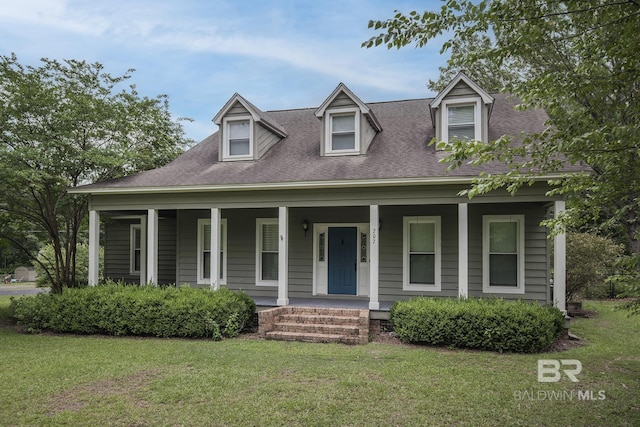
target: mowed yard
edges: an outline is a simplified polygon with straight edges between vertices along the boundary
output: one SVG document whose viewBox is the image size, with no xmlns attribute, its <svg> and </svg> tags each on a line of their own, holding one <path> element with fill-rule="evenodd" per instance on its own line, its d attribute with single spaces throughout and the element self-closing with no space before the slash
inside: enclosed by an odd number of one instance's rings
<svg viewBox="0 0 640 427">
<path fill-rule="evenodd" d="M 583 339 L 584 345 L 562 352 L 528 355 L 519 355 L 376 343 L 360 346 L 275 342 L 243 337 L 221 341 L 20 334 L 7 322 L 9 297 L 0 297 L 0 381 L 1 387 L 0 426 L 68 425 L 121 426 L 429 426 L 640 426 L 640 317 L 626 317 L 626 312 L 614 311 L 615 302 L 591 302 L 586 307 L 597 312 L 596 318 L 575 320 L 571 330 Z M 576 384 L 564 376 L 558 383 L 537 382 L 537 359 L 578 359 L 584 366 Z"/>
</svg>

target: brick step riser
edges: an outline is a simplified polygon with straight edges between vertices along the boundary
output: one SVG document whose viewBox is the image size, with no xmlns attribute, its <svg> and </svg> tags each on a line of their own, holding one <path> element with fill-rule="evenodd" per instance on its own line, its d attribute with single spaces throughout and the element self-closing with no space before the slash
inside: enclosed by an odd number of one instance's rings
<svg viewBox="0 0 640 427">
<path fill-rule="evenodd" d="M 359 344 L 359 337 L 351 337 L 331 335 L 296 333 L 290 333 L 274 331 L 272 332 L 268 332 L 265 336 L 266 339 L 286 341 L 313 342 L 311 343 L 330 343 L 353 344 Z"/>
<path fill-rule="evenodd" d="M 359 317 L 361 313 L 361 310 L 355 309 L 335 309 L 315 307 L 294 307 L 284 309 L 281 313 L 282 315 L 293 314 L 300 314 L 317 315 L 332 316 Z"/>
<path fill-rule="evenodd" d="M 330 334 L 337 334 L 353 336 L 358 336 L 360 332 L 360 328 L 356 326 L 330 325 L 320 324 L 314 324 L 308 323 L 304 324 L 300 323 L 277 323 L 274 324 L 274 331 L 289 332 L 311 333 Z"/>
<path fill-rule="evenodd" d="M 290 314 L 284 314 L 279 317 L 278 321 L 291 323 L 312 324 L 344 325 L 348 325 L 359 326 L 359 317 L 330 316 L 320 315 L 291 314 Z"/>
</svg>

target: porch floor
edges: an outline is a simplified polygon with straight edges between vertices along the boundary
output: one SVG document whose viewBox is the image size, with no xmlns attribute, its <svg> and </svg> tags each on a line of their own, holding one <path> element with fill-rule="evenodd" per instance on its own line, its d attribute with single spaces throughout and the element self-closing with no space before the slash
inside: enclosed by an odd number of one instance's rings
<svg viewBox="0 0 640 427">
<path fill-rule="evenodd" d="M 334 298 L 289 298 L 289 306 L 306 307 L 338 308 L 351 309 L 369 309 L 369 301 L 365 300 L 333 299 Z M 258 307 L 277 307 L 277 298 L 273 297 L 252 297 Z M 380 301 L 380 307 L 378 311 L 388 312 L 393 303 L 386 301 Z"/>
</svg>

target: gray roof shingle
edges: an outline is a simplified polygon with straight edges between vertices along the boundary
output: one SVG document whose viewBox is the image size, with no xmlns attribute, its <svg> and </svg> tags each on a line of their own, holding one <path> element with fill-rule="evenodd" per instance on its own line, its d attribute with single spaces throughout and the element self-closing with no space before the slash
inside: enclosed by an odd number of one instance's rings
<svg viewBox="0 0 640 427">
<path fill-rule="evenodd" d="M 383 130 L 376 135 L 366 155 L 326 157 L 320 157 L 321 122 L 314 115 L 315 108 L 274 111 L 269 111 L 267 115 L 287 131 L 288 136 L 277 143 L 258 161 L 218 162 L 218 132 L 211 135 L 164 167 L 117 179 L 89 185 L 79 188 L 84 191 L 133 188 L 228 185 L 310 182 L 317 183 L 329 181 L 461 177 L 475 177 L 482 171 L 495 173 L 507 171 L 506 165 L 494 163 L 477 166 L 465 165 L 450 171 L 446 171 L 447 165 L 439 162 L 446 154 L 427 144 L 435 136 L 429 109 L 430 98 L 366 104 L 375 112 Z M 489 128 L 489 139 L 495 139 L 504 134 L 517 135 L 521 132 L 541 132 L 548 116 L 541 110 L 515 111 L 514 107 L 518 101 L 511 101 L 507 95 L 497 94 Z"/>
</svg>

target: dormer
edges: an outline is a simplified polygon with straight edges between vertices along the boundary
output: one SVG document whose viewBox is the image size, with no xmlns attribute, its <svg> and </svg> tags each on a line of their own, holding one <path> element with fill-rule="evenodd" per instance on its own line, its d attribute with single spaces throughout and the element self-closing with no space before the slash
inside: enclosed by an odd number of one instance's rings
<svg viewBox="0 0 640 427">
<path fill-rule="evenodd" d="M 366 153 L 375 135 L 382 129 L 372 110 L 348 89 L 344 84 L 340 83 L 332 93 L 315 112 L 316 117 L 322 122 L 321 130 L 321 147 L 320 151 L 322 156 L 362 155 Z"/>
<path fill-rule="evenodd" d="M 488 142 L 488 136 L 489 120 L 495 99 L 464 74 L 460 71 L 443 91 L 438 94 L 430 104 L 431 119 L 436 131 L 436 139 L 445 142 L 455 139 L 467 139 Z"/>
<path fill-rule="evenodd" d="M 219 161 L 257 160 L 265 154 L 268 149 L 287 136 L 286 130 L 267 114 L 263 112 L 236 92 L 212 120 L 219 126 Z"/>
</svg>

